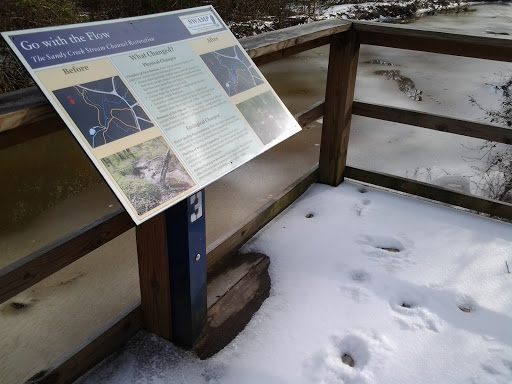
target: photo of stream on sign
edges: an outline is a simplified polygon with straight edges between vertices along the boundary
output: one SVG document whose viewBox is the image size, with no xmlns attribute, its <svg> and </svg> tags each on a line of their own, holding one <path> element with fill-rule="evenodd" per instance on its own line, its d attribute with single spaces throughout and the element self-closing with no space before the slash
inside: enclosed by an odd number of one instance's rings
<svg viewBox="0 0 512 384">
<path fill-rule="evenodd" d="M 137 225 L 187 197 L 299 131 L 301 128 L 213 8 L 208 6 L 198 8 L 126 19 L 20 31 L 2 32 L 3 36 L 127 210 Z"/>
</svg>

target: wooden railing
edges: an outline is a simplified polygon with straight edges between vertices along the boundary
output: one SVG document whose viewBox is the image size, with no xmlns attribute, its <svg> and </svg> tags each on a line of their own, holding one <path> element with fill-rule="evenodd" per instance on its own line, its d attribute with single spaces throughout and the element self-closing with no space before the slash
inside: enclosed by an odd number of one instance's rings
<svg viewBox="0 0 512 384">
<path fill-rule="evenodd" d="M 512 45 L 509 40 L 414 29 L 410 27 L 338 20 L 330 20 L 286 29 L 244 39 L 240 41 L 256 64 L 260 65 L 330 43 L 330 54 L 325 98 L 295 117 L 303 127 L 323 116 L 322 138 L 318 168 L 311 169 L 280 195 L 249 217 L 240 228 L 216 241 L 208 249 L 208 263 L 209 267 L 237 249 L 316 181 L 337 186 L 345 177 L 438 201 L 508 220 L 512 220 L 512 205 L 463 194 L 427 184 L 394 176 L 345 166 L 351 119 L 353 114 L 508 144 L 512 144 L 512 131 L 501 127 L 415 111 L 375 104 L 353 101 L 360 44 L 367 44 L 501 61 L 512 62 Z M 125 210 L 119 210 L 95 221 L 40 250 L 0 270 L 0 304 L 15 295 L 118 236 L 134 226 Z M 0 150 L 65 128 L 41 93 L 34 87 L 0 96 Z M 64 357 L 59 365 L 49 370 L 36 381 L 42 383 L 65 383 L 75 378 L 117 346 L 143 324 L 139 303 L 127 310 L 77 350 Z M 138 241 L 144 234 L 139 230 Z"/>
</svg>

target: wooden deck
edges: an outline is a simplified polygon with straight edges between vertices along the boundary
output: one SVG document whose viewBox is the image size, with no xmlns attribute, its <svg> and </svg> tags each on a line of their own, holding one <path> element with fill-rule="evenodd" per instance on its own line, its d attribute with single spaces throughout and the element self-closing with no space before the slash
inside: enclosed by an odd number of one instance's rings
<svg viewBox="0 0 512 384">
<path fill-rule="evenodd" d="M 512 61 L 511 41 L 498 38 L 481 38 L 412 29 L 408 27 L 334 20 L 270 33 L 242 40 L 250 55 L 259 65 L 282 59 L 327 44 L 332 46 L 326 92 L 324 86 L 310 91 L 314 105 L 296 104 L 277 91 L 305 130 L 206 188 L 206 204 L 208 267 L 212 271 L 319 178 L 324 182 L 335 185 L 346 177 L 417 195 L 503 218 L 512 219 L 511 206 L 388 175 L 346 167 L 346 155 L 352 114 L 393 121 L 451 133 L 508 143 L 512 142 L 512 132 L 503 128 L 374 104 L 352 102 L 359 44 L 371 44 L 505 61 Z M 133 225 L 106 186 L 89 170 L 90 186 L 44 210 L 23 225 L 1 233 L 0 244 L 4 252 L 0 260 L 0 335 L 2 342 L 0 353 L 0 375 L 6 384 L 18 384 L 30 379 L 38 383 L 67 383 L 111 351 L 142 326 L 135 232 Z M 29 89 L 2 96 L 0 104 L 0 159 L 4 180 L 12 176 L 11 166 L 21 152 L 38 154 L 23 170 L 27 173 L 37 173 L 38 162 L 50 167 L 53 162 L 69 162 L 69 157 L 47 153 L 51 141 L 64 143 L 79 164 L 85 157 L 37 90 Z M 210 282 L 210 308 L 214 308 L 215 296 L 222 296 L 232 288 L 232 283 L 216 286 Z M 73 166 L 62 173 L 63 178 L 71 177 Z M 324 129 L 315 121 L 324 115 Z"/>
</svg>

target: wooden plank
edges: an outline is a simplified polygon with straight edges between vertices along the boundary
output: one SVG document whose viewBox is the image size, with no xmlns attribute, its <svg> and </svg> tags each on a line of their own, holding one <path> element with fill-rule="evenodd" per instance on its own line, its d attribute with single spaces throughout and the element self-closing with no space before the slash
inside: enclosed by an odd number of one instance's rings
<svg viewBox="0 0 512 384">
<path fill-rule="evenodd" d="M 125 232 L 134 226 L 133 222 L 127 213 L 123 210 L 119 210 L 101 218 L 43 248 L 8 266 L 0 271 L 0 303 L 4 302 L 10 298 L 73 262 L 109 241 Z"/>
<path fill-rule="evenodd" d="M 277 61 L 290 56 L 319 47 L 325 45 L 329 44 L 331 40 L 331 36 L 326 36 L 315 40 L 306 42 L 299 45 L 294 45 L 290 47 L 283 50 L 278 51 L 269 53 L 261 56 L 255 57 L 253 60 L 255 64 L 259 66 L 272 62 Z"/>
<path fill-rule="evenodd" d="M 55 113 L 47 119 L 43 121 L 32 122 L 28 124 L 17 127 L 23 129 L 11 129 L 1 132 L 0 133 L 0 149 L 4 149 L 39 137 L 51 133 L 66 129 L 66 127 L 59 117 Z"/>
<path fill-rule="evenodd" d="M 359 44 L 356 33 L 352 31 L 332 40 L 330 50 L 322 133 L 320 149 L 319 170 L 319 182 L 335 186 L 339 185 L 342 181 L 346 160 L 351 120 L 354 93 L 359 52 Z"/>
<path fill-rule="evenodd" d="M 208 309 L 208 332 L 194 350 L 200 359 L 205 359 L 214 355 L 225 347 L 242 331 L 265 300 L 269 295 L 271 283 L 268 271 L 270 261 L 267 255 L 253 253 L 236 257 L 234 262 L 248 260 L 243 269 L 244 274 L 230 286 L 222 292 L 220 298 Z M 228 280 L 231 271 L 228 269 L 224 274 Z"/>
<path fill-rule="evenodd" d="M 117 316 L 104 326 L 97 332 L 85 341 L 82 345 L 58 362 L 52 367 L 40 372 L 27 381 L 25 384 L 71 384 L 90 369 L 121 347 L 130 337 L 142 327 L 142 309 L 138 301 L 125 311 Z"/>
<path fill-rule="evenodd" d="M 43 120 L 55 115 L 55 112 L 39 89 L 35 86 L 15 91 L 1 94 L 0 95 L 0 133 L 17 127 L 23 125 Z"/>
<path fill-rule="evenodd" d="M 464 194 L 429 184 L 388 174 L 365 170 L 350 167 L 346 167 L 345 172 L 345 177 L 367 183 L 406 193 L 447 204 L 464 208 L 494 217 L 508 220 L 512 220 L 512 205 L 494 200 L 486 199 L 471 195 Z"/>
<path fill-rule="evenodd" d="M 169 340 L 172 336 L 171 299 L 169 272 L 169 266 L 167 240 L 167 232 L 165 211 L 140 224 L 136 228 L 137 250 L 138 256 L 139 274 L 144 327 L 149 331 Z"/>
<path fill-rule="evenodd" d="M 244 255 L 236 259 L 230 259 L 219 273 L 208 282 L 208 319 L 218 330 L 221 323 L 230 334 L 223 334 L 221 342 L 225 342 L 231 334 L 235 333 L 245 326 L 250 317 L 268 295 L 270 280 L 262 280 L 262 277 L 268 277 L 267 271 L 269 263 L 268 257 L 261 255 Z M 143 327 L 143 315 L 141 302 L 137 301 L 85 340 L 82 344 L 51 366 L 41 371 L 25 382 L 25 384 L 70 384 L 111 354 L 119 350 L 125 342 Z M 217 335 L 208 334 L 209 338 L 197 348 L 203 353 L 207 353 L 220 344 L 216 342 Z M 229 314 L 234 316 L 229 319 L 219 313 L 219 308 L 231 307 Z"/>
<path fill-rule="evenodd" d="M 278 196 L 267 203 L 252 215 L 236 230 L 219 239 L 210 245 L 207 249 L 207 265 L 209 271 L 217 263 L 224 258 L 237 252 L 243 244 L 244 244 L 269 222 L 305 192 L 309 186 L 317 181 L 317 165 L 307 172 Z"/>
<path fill-rule="evenodd" d="M 295 118 L 301 127 L 305 128 L 304 127 L 322 117 L 324 108 L 324 100 L 323 100 L 316 103 L 310 107 L 305 111 L 303 111 L 294 115 Z"/>
<path fill-rule="evenodd" d="M 426 128 L 434 130 L 492 141 L 507 144 L 512 144 L 512 129 L 505 128 L 493 125 L 475 122 L 461 119 L 457 119 L 435 114 L 388 106 L 377 104 L 358 102 L 354 102 L 352 114 L 404 124 Z"/>
<path fill-rule="evenodd" d="M 422 29 L 412 26 L 359 21 L 353 21 L 353 29 L 358 32 L 361 44 L 365 44 L 429 52 L 499 61 L 512 62 L 512 40 L 509 38 L 491 37 L 485 37 L 474 35 L 449 32 L 444 32 L 428 29 Z"/>
<path fill-rule="evenodd" d="M 314 48 L 327 44 L 330 36 L 351 30 L 351 22 L 337 19 L 332 19 L 313 23 L 295 26 L 241 39 L 240 42 L 249 55 L 253 60 L 257 58 L 261 60 L 263 56 L 271 55 L 278 52 L 283 57 L 290 54 L 285 53 L 291 49 L 295 53 Z"/>
</svg>

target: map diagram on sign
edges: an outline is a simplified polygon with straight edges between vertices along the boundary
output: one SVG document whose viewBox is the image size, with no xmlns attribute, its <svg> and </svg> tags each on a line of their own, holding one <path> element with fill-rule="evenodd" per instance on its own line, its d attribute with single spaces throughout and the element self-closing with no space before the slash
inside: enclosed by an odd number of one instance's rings
<svg viewBox="0 0 512 384">
<path fill-rule="evenodd" d="M 201 55 L 202 59 L 229 96 L 233 96 L 264 83 L 264 82 L 254 66 L 245 56 L 237 45 L 227 48 Z"/>
<path fill-rule="evenodd" d="M 54 94 L 83 135 L 93 149 L 154 126 L 145 112 L 119 76 L 112 77 L 53 91 Z"/>
</svg>

